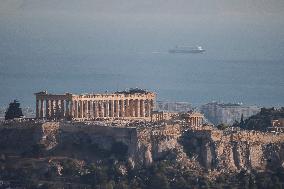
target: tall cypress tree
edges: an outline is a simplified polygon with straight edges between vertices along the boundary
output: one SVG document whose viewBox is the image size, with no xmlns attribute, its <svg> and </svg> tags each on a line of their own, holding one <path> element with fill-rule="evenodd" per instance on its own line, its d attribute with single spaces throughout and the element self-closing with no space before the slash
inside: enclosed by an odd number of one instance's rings
<svg viewBox="0 0 284 189">
<path fill-rule="evenodd" d="M 245 125 L 244 121 L 243 114 L 241 114 L 240 127 L 244 129 Z"/>
<path fill-rule="evenodd" d="M 5 113 L 5 120 L 11 120 L 9 119 L 19 118 L 23 117 L 22 109 L 20 107 L 20 103 L 16 100 L 14 100 L 14 101 L 10 103 L 8 108 L 6 112 Z"/>
</svg>

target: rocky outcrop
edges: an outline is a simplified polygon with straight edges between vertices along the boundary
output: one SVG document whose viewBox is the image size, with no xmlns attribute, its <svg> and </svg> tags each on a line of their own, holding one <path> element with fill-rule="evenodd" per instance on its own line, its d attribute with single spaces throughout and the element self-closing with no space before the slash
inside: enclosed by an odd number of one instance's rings
<svg viewBox="0 0 284 189">
<path fill-rule="evenodd" d="M 125 155 L 132 167 L 139 166 L 146 166 L 150 165 L 155 161 L 166 159 L 170 159 L 175 163 L 179 163 L 182 167 L 205 169 L 209 171 L 232 172 L 242 170 L 257 170 L 276 169 L 284 164 L 284 133 L 280 134 L 246 131 L 196 130 L 183 131 L 179 125 L 144 127 L 119 127 L 101 126 L 81 123 L 51 122 L 44 123 L 32 123 L 5 125 L 0 127 L 0 154 L 13 155 L 28 155 L 32 153 L 55 156 L 64 156 L 93 161 L 107 157 L 116 156 L 121 159 L 121 155 Z"/>
<path fill-rule="evenodd" d="M 1 153 L 14 154 L 20 154 L 31 150 L 33 146 L 39 142 L 42 139 L 43 133 L 40 123 L 12 123 L 8 125 L 2 125 L 0 128 L 0 151 Z"/>
<path fill-rule="evenodd" d="M 284 134 L 278 134 L 257 132 L 239 131 L 235 132 L 231 131 L 222 131 L 215 130 L 211 131 L 190 131 L 185 134 L 184 142 L 189 148 L 188 152 L 197 156 L 200 164 L 208 170 L 219 170 L 231 172 L 231 171 L 246 170 L 258 170 L 275 169 L 281 166 L 284 160 L 283 152 L 284 148 Z"/>
<path fill-rule="evenodd" d="M 180 147 L 178 140 L 181 134 L 181 129 L 179 125 L 168 125 L 170 126 L 150 127 L 142 128 L 138 129 L 137 138 L 138 136 L 136 154 L 136 159 L 139 164 L 144 165 L 150 165 L 153 161 L 165 158 L 165 157 L 175 149 Z"/>
</svg>

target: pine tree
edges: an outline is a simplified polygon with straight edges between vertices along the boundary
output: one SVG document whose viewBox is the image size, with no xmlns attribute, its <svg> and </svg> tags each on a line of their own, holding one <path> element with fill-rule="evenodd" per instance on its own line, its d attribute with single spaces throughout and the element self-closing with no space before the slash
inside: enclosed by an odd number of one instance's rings
<svg viewBox="0 0 284 189">
<path fill-rule="evenodd" d="M 23 115 L 22 111 L 20 107 L 20 103 L 16 100 L 14 100 L 14 101 L 10 103 L 8 108 L 6 112 L 5 113 L 5 120 L 11 120 L 9 119 L 19 118 L 23 117 Z"/>
</svg>

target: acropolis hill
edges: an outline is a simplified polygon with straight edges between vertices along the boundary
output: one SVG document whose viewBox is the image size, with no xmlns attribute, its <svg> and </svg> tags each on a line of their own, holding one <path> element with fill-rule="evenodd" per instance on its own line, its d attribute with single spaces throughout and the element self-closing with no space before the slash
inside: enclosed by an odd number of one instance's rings
<svg viewBox="0 0 284 189">
<path fill-rule="evenodd" d="M 180 170 L 189 170 L 195 174 L 213 180 L 223 174 L 235 174 L 244 170 L 249 171 L 275 171 L 279 168 L 284 167 L 284 133 L 252 131 L 243 130 L 239 128 L 231 128 L 224 130 L 220 130 L 213 126 L 205 123 L 203 115 L 197 112 L 174 113 L 170 112 L 159 112 L 154 110 L 156 94 L 143 90 L 135 90 L 106 94 L 96 94 L 76 95 L 68 93 L 63 95 L 51 94 L 44 92 L 35 93 L 36 97 L 36 119 L 21 119 L 2 122 L 0 128 L 0 155 L 5 158 L 0 163 L 4 171 L 9 169 L 16 170 L 35 161 L 42 167 L 38 174 L 46 174 L 50 170 L 46 167 L 54 166 L 59 177 L 65 172 L 60 163 L 65 158 L 71 158 L 82 161 L 83 165 L 89 162 L 97 162 L 110 157 L 122 157 L 117 155 L 117 150 L 125 149 L 123 159 L 129 167 L 124 169 L 138 169 L 142 167 L 148 167 L 161 160 L 169 161 Z M 38 155 L 41 159 L 34 160 Z"/>
</svg>

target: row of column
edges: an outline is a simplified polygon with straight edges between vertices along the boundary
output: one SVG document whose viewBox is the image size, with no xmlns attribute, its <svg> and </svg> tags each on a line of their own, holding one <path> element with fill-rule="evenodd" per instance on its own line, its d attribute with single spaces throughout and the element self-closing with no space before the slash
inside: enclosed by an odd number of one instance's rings
<svg viewBox="0 0 284 189">
<path fill-rule="evenodd" d="M 190 121 L 191 126 L 199 126 L 203 124 L 203 118 L 201 117 L 192 117 L 191 116 Z"/>
<path fill-rule="evenodd" d="M 96 118 L 101 117 L 105 118 L 120 117 L 150 117 L 153 105 L 153 101 L 151 100 L 141 100 L 137 99 L 135 100 L 129 99 L 131 100 L 125 99 L 127 100 L 97 100 L 99 101 L 93 100 L 83 100 L 73 101 L 72 108 L 73 106 L 72 113 L 72 117 L 77 118 Z"/>
<path fill-rule="evenodd" d="M 43 99 L 37 99 L 36 102 L 36 118 L 61 118 L 68 117 L 70 112 L 70 105 L 68 100 L 63 100 Z"/>
<path fill-rule="evenodd" d="M 75 100 L 71 101 L 63 99 L 59 100 L 49 99 L 36 99 L 36 118 L 94 118 L 103 117 L 107 118 L 116 117 L 151 117 L 151 112 L 153 108 L 153 100 L 128 99 L 124 100 Z"/>
</svg>

